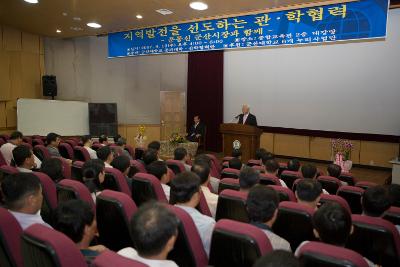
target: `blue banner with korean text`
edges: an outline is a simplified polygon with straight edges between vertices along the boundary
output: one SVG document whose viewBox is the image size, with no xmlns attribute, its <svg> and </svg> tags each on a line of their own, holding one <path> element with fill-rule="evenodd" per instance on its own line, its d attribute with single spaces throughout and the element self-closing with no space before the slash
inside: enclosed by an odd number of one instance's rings
<svg viewBox="0 0 400 267">
<path fill-rule="evenodd" d="M 384 38 L 386 34 L 386 29 L 389 0 L 362 0 L 358 1 L 322 6 L 289 10 L 227 18 L 156 27 L 108 34 L 108 54 L 109 58 L 156 54 L 174 53 L 228 49 L 232 49 L 287 45 L 293 45 L 377 38 Z"/>
</svg>

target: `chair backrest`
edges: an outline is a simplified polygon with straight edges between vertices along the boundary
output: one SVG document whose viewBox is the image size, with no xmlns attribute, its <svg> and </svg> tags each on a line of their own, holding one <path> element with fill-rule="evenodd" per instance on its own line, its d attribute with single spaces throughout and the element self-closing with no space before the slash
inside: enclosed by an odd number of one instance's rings
<svg viewBox="0 0 400 267">
<path fill-rule="evenodd" d="M 358 253 L 348 249 L 319 242 L 311 241 L 303 245 L 299 250 L 299 256 L 298 256 L 303 267 L 325 266 L 350 267 L 367 267 L 369 266 L 366 260 Z"/>
<path fill-rule="evenodd" d="M 18 169 L 12 166 L 5 165 L 1 165 L 3 166 L 0 166 L 0 181 L 6 177 L 6 176 L 20 172 L 18 170 Z"/>
<path fill-rule="evenodd" d="M 316 179 L 321 183 L 323 189 L 324 189 L 330 194 L 336 194 L 337 191 L 341 185 L 341 183 L 339 179 L 334 177 L 328 176 L 320 176 Z"/>
<path fill-rule="evenodd" d="M 133 147 L 127 144 L 125 146 L 125 150 L 127 150 L 133 159 L 135 156 L 135 151 Z"/>
<path fill-rule="evenodd" d="M 85 162 L 79 161 L 75 161 L 72 163 L 71 170 L 71 178 L 75 180 L 77 180 L 83 182 L 83 177 L 82 170 L 84 163 Z"/>
<path fill-rule="evenodd" d="M 69 179 L 63 179 L 58 183 L 57 187 L 57 191 L 58 203 L 64 202 L 73 199 L 79 199 L 89 204 L 95 214 L 96 210 L 96 207 L 90 192 L 88 188 L 82 183 L 81 182 Z"/>
<path fill-rule="evenodd" d="M 140 147 L 136 147 L 134 150 L 135 150 L 135 155 L 134 159 L 139 160 L 137 159 L 142 159 L 143 156 L 145 152 L 145 149 Z"/>
<path fill-rule="evenodd" d="M 336 203 L 340 205 L 345 209 L 347 210 L 350 215 L 352 213 L 351 209 L 349 205 L 345 199 L 339 196 L 335 195 L 321 194 L 321 197 L 319 203 L 321 206 L 326 203 L 332 202 Z"/>
<path fill-rule="evenodd" d="M 299 172 L 290 171 L 286 170 L 284 170 L 280 175 L 280 179 L 281 179 L 285 182 L 288 187 L 288 188 L 292 188 L 295 180 L 301 178 L 301 176 Z"/>
<path fill-rule="evenodd" d="M 103 146 L 99 143 L 93 143 L 91 148 L 96 151 Z"/>
<path fill-rule="evenodd" d="M 263 166 L 254 165 L 250 167 L 252 167 L 252 168 L 260 172 L 260 174 L 266 173 L 265 172 L 265 167 Z"/>
<path fill-rule="evenodd" d="M 4 158 L 3 154 L 0 152 L 0 166 L 7 165 L 7 163 L 5 159 Z M 1 144 L 0 146 L 1 148 Z"/>
<path fill-rule="evenodd" d="M 278 177 L 275 176 L 267 173 L 260 173 L 260 179 L 259 183 L 265 185 L 274 185 L 281 186 L 281 183 Z M 254 169 L 254 166 L 253 167 Z"/>
<path fill-rule="evenodd" d="M 32 138 L 32 144 L 33 146 L 40 145 L 44 146 L 44 143 L 42 139 L 38 138 L 34 138 L 33 140 Z"/>
<path fill-rule="evenodd" d="M 109 190 L 105 190 L 97 196 L 96 203 L 96 210 L 97 224 L 101 243 L 110 249 L 116 251 L 126 247 L 130 247 L 133 246 L 131 238 L 130 239 L 129 224 L 131 218 L 137 209 L 136 205 L 132 199 L 127 194 Z"/>
<path fill-rule="evenodd" d="M 223 178 L 239 178 L 240 172 L 241 171 L 236 169 L 230 168 L 224 168 L 221 173 L 220 177 Z"/>
<path fill-rule="evenodd" d="M 60 143 L 58 147 L 59 151 L 61 156 L 67 159 L 69 159 L 73 160 L 74 158 L 74 153 L 73 149 L 69 143 Z"/>
<path fill-rule="evenodd" d="M 384 213 L 383 218 L 384 219 L 389 221 L 395 225 L 400 225 L 400 208 L 398 207 L 392 206 Z"/>
<path fill-rule="evenodd" d="M 219 195 L 219 197 L 216 212 L 216 221 L 223 219 L 229 219 L 243 222 L 247 223 L 249 222 L 249 218 L 246 206 L 247 197 L 247 193 L 228 189 L 222 191 Z"/>
<path fill-rule="evenodd" d="M 107 267 L 111 266 L 116 267 L 148 267 L 148 265 L 139 262 L 125 257 L 118 254 L 112 251 L 108 250 L 104 251 L 100 255 L 95 258 L 91 265 L 93 267 Z"/>
<path fill-rule="evenodd" d="M 43 220 L 49 224 L 53 224 L 52 223 L 53 216 L 52 215 L 57 206 L 57 193 L 55 184 L 48 175 L 40 172 L 33 172 L 33 174 L 39 178 L 42 187 L 43 197 L 43 201 L 40 213 Z"/>
<path fill-rule="evenodd" d="M 25 136 L 22 138 L 23 142 L 28 143 L 32 145 L 32 138 L 27 136 Z"/>
<path fill-rule="evenodd" d="M 293 252 L 302 242 L 307 240 L 311 241 L 315 239 L 313 232 L 312 218 L 314 213 L 313 209 L 300 203 L 283 201 L 279 203 L 278 214 L 277 219 L 273 227 L 274 233 L 287 240 L 290 244 Z"/>
<path fill-rule="evenodd" d="M 77 146 L 75 146 L 74 149 L 74 153 L 75 159 L 80 161 L 85 162 L 91 159 L 89 153 L 85 147 Z"/>
<path fill-rule="evenodd" d="M 376 264 L 384 266 L 400 266 L 400 236 L 398 231 L 393 224 L 381 218 L 372 217 L 360 215 L 352 215 L 354 230 L 347 243 L 347 247 L 361 254 Z"/>
<path fill-rule="evenodd" d="M 178 217 L 180 222 L 178 226 L 178 236 L 173 250 L 168 254 L 168 259 L 173 260 L 178 266 L 183 267 L 192 267 L 190 266 L 202 267 L 207 266 L 208 260 L 207 255 L 202 244 L 201 238 L 195 225 L 192 219 L 189 214 L 179 207 L 168 205 L 167 207 Z"/>
<path fill-rule="evenodd" d="M 371 187 L 377 186 L 377 184 L 373 182 L 364 181 L 360 181 L 356 183 L 355 186 L 358 187 L 363 188 L 365 190 Z"/>
<path fill-rule="evenodd" d="M 280 186 L 273 185 L 269 185 L 269 187 L 273 188 L 277 192 L 279 196 L 279 200 L 280 202 L 284 201 L 288 201 L 297 202 L 297 200 L 295 194 L 288 188 Z"/>
<path fill-rule="evenodd" d="M 221 174 L 222 167 L 219 161 L 216 157 L 215 155 L 211 154 L 207 154 L 207 155 L 211 160 L 211 168 L 210 175 L 213 177 L 220 178 L 220 174 Z"/>
<path fill-rule="evenodd" d="M 235 157 L 230 156 L 226 156 L 224 157 L 223 157 L 222 161 L 223 163 L 227 162 Z"/>
<path fill-rule="evenodd" d="M 185 172 L 186 170 L 184 166 L 181 161 L 169 159 L 165 161 L 168 167 L 169 168 L 176 174 L 178 174 L 182 172 Z"/>
<path fill-rule="evenodd" d="M 251 167 L 254 166 L 261 166 L 261 160 L 251 159 L 249 161 L 248 159 L 247 165 Z"/>
<path fill-rule="evenodd" d="M 143 173 L 147 173 L 147 171 L 144 164 L 141 162 L 137 160 L 132 160 L 130 161 L 131 165 L 132 166 L 136 167 L 139 171 L 139 172 Z"/>
<path fill-rule="evenodd" d="M 44 145 L 35 145 L 33 149 L 34 154 L 42 161 L 51 157 L 50 153 Z"/>
<path fill-rule="evenodd" d="M 212 215 L 207 202 L 205 197 L 202 191 L 200 193 L 200 200 L 198 206 L 196 207 L 202 214 L 207 216 L 212 217 Z"/>
<path fill-rule="evenodd" d="M 303 179 L 305 178 L 298 178 L 300 179 L 296 179 L 293 183 L 291 190 L 294 192 L 296 192 L 297 186 L 299 182 Z"/>
<path fill-rule="evenodd" d="M 57 157 L 53 156 L 52 158 L 56 158 L 60 160 L 63 168 L 63 171 L 62 169 L 64 179 L 71 179 L 72 175 L 72 172 L 70 163 L 68 163 L 66 159 L 62 157 Z"/>
<path fill-rule="evenodd" d="M 71 147 L 72 148 L 76 146 L 78 146 L 78 141 L 77 141 L 73 139 L 68 139 L 64 141 L 66 142 L 65 143 L 69 144 Z"/>
<path fill-rule="evenodd" d="M 139 206 L 144 203 L 150 200 L 155 200 L 163 202 L 168 203 L 167 199 L 163 190 L 159 179 L 153 175 L 145 173 L 136 173 L 132 180 L 132 197 L 137 205 Z"/>
<path fill-rule="evenodd" d="M 226 161 L 222 163 L 222 170 L 226 168 L 229 168 L 229 163 L 230 162 Z"/>
<path fill-rule="evenodd" d="M 266 234 L 260 229 L 252 225 L 240 222 L 223 219 L 217 222 L 213 232 L 211 244 L 209 264 L 213 266 L 253 266 L 254 262 L 260 257 L 265 254 L 272 251 L 272 246 Z"/>
<path fill-rule="evenodd" d="M 22 253 L 25 267 L 72 267 L 70 266 L 79 267 L 88 267 L 83 256 L 76 245 L 65 235 L 55 230 L 40 224 L 34 224 L 25 230 L 22 236 Z"/>
<path fill-rule="evenodd" d="M 223 190 L 228 189 L 239 191 L 240 189 L 239 180 L 234 178 L 223 178 L 222 180 L 221 178 L 218 188 L 218 194 L 220 194 Z"/>
<path fill-rule="evenodd" d="M 21 245 L 20 238 L 22 233 L 22 229 L 20 225 L 13 215 L 7 210 L 1 207 L 0 208 L 0 265 L 8 267 L 23 267 L 23 261 L 21 253 Z"/>
<path fill-rule="evenodd" d="M 352 186 L 354 186 L 356 182 L 356 180 L 352 174 L 348 172 L 342 172 L 338 178 L 340 180 L 347 183 L 347 185 Z"/>
<path fill-rule="evenodd" d="M 337 195 L 342 197 L 342 198 L 346 200 L 350 207 L 352 212 L 352 214 L 361 214 L 362 210 L 361 199 L 365 190 L 364 189 L 360 187 L 350 186 L 342 186 L 337 190 Z"/>
<path fill-rule="evenodd" d="M 131 197 L 131 191 L 130 189 L 127 181 L 123 174 L 118 169 L 112 168 L 105 168 L 106 176 L 105 174 L 105 179 L 103 183 L 103 188 L 121 192 L 126 194 Z"/>
</svg>

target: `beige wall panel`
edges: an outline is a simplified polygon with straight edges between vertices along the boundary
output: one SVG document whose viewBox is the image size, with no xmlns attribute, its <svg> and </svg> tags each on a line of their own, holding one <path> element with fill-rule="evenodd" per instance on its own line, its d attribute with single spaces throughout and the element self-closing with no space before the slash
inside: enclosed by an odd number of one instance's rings
<svg viewBox="0 0 400 267">
<path fill-rule="evenodd" d="M 42 56 L 43 55 L 45 54 L 44 50 L 45 52 L 44 43 L 44 39 L 43 37 L 39 37 L 39 52 Z"/>
<path fill-rule="evenodd" d="M 272 133 L 263 133 L 260 137 L 260 147 L 265 149 L 273 153 L 274 153 L 274 134 Z"/>
<path fill-rule="evenodd" d="M 309 158 L 310 153 L 309 148 L 309 136 L 301 136 L 281 134 L 275 134 L 274 141 L 274 153 L 278 155 L 292 156 L 296 157 Z"/>
<path fill-rule="evenodd" d="M 0 102 L 0 128 L 4 128 L 7 127 L 6 120 L 6 102 Z"/>
<path fill-rule="evenodd" d="M 146 129 L 145 136 L 146 134 L 147 139 L 145 143 L 146 147 L 149 142 L 156 140 L 160 140 L 160 126 L 158 125 L 145 125 Z M 138 130 L 139 125 L 127 125 L 126 133 L 127 137 L 127 143 L 133 146 L 135 146 L 135 137 L 137 136 Z"/>
<path fill-rule="evenodd" d="M 355 164 L 360 164 L 360 153 L 361 141 L 359 140 L 349 140 L 351 141 L 353 145 L 353 149 L 351 155 L 351 159 L 354 165 Z"/>
<path fill-rule="evenodd" d="M 399 144 L 391 143 L 374 142 L 368 141 L 361 141 L 360 159 L 360 163 L 364 165 L 368 165 L 386 167 L 391 167 L 391 164 L 387 162 L 398 156 L 399 150 Z"/>
<path fill-rule="evenodd" d="M 40 50 L 40 40 L 38 35 L 22 32 L 22 51 L 37 54 L 39 54 Z"/>
<path fill-rule="evenodd" d="M 127 138 L 127 129 L 126 125 L 118 125 L 118 134 L 122 136 L 123 138 Z"/>
<path fill-rule="evenodd" d="M 4 26 L 3 29 L 3 48 L 8 51 L 21 51 L 21 31 L 11 28 Z"/>
<path fill-rule="evenodd" d="M 20 52 L 8 52 L 8 53 L 10 60 L 10 72 L 11 92 L 11 99 L 15 99 L 19 98 L 22 94 L 22 82 L 23 78 L 22 75 L 21 54 Z"/>
<path fill-rule="evenodd" d="M 16 127 L 17 125 L 17 117 L 16 100 L 12 100 L 14 101 L 7 101 L 6 104 L 6 115 L 7 127 Z"/>
<path fill-rule="evenodd" d="M 314 137 L 310 137 L 310 158 L 315 159 L 326 160 L 331 161 L 332 159 L 331 143 L 331 139 L 329 138 Z"/>
<path fill-rule="evenodd" d="M 10 59 L 8 55 L 4 50 L 0 50 L 0 100 L 9 100 L 10 98 L 11 91 L 10 72 Z"/>
<path fill-rule="evenodd" d="M 22 73 L 22 89 L 20 97 L 29 98 L 38 98 L 42 95 L 41 91 L 40 66 L 40 54 L 27 53 L 23 52 L 21 57 Z"/>
<path fill-rule="evenodd" d="M 0 50 L 3 50 L 3 27 L 5 26 L 0 25 Z"/>
<path fill-rule="evenodd" d="M 40 68 L 40 78 L 41 86 L 40 86 L 42 89 L 42 80 L 41 78 L 44 74 L 45 76 L 45 63 L 44 54 L 40 54 L 40 59 L 38 60 L 40 60 L 39 64 Z"/>
</svg>

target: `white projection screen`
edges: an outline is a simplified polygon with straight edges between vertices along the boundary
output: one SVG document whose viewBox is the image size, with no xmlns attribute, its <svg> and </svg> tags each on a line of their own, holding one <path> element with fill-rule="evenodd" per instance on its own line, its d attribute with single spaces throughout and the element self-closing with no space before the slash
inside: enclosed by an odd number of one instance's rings
<svg viewBox="0 0 400 267">
<path fill-rule="evenodd" d="M 389 10 L 387 40 L 312 46 L 282 47 L 267 49 L 260 49 L 225 51 L 224 58 L 224 122 L 230 122 L 233 117 L 241 112 L 241 105 L 246 103 L 251 106 L 251 113 L 256 114 L 259 126 L 266 126 L 316 130 L 393 135 L 400 136 L 400 48 L 399 44 L 400 36 L 400 9 Z"/>
<path fill-rule="evenodd" d="M 72 101 L 46 100 L 36 99 L 19 99 L 17 102 L 17 128 L 25 135 L 46 135 L 50 132 L 54 132 L 64 136 L 85 135 L 89 133 L 89 116 L 88 103 L 84 102 Z"/>
</svg>

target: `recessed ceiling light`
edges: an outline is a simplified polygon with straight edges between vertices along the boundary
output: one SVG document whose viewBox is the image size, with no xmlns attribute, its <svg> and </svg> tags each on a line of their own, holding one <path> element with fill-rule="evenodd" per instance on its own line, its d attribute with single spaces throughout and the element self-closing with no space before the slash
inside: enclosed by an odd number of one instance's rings
<svg viewBox="0 0 400 267">
<path fill-rule="evenodd" d="M 87 26 L 94 28 L 99 28 L 103 27 L 99 24 L 95 22 L 91 22 L 87 23 Z"/>
<path fill-rule="evenodd" d="M 79 17 L 73 17 L 73 20 L 76 21 L 81 21 L 81 18 Z"/>
<path fill-rule="evenodd" d="M 200 11 L 208 9 L 208 5 L 202 2 L 191 2 L 190 5 L 191 8 L 196 10 L 200 10 Z"/>
<path fill-rule="evenodd" d="M 136 16 L 137 19 L 142 19 L 143 17 L 143 16 L 139 14 L 137 15 Z"/>
<path fill-rule="evenodd" d="M 157 12 L 163 15 L 169 15 L 173 13 L 171 10 L 165 9 L 157 9 L 159 10 L 154 10 Z"/>
<path fill-rule="evenodd" d="M 37 4 L 38 2 L 38 0 L 24 0 L 25 2 L 33 4 Z"/>
<path fill-rule="evenodd" d="M 56 31 L 57 33 L 61 33 L 62 31 L 58 29 Z"/>
<path fill-rule="evenodd" d="M 68 13 L 64 12 L 61 14 L 64 16 L 68 16 Z"/>
<path fill-rule="evenodd" d="M 78 31 L 82 31 L 84 30 L 80 27 L 70 27 L 71 30 Z"/>
</svg>

